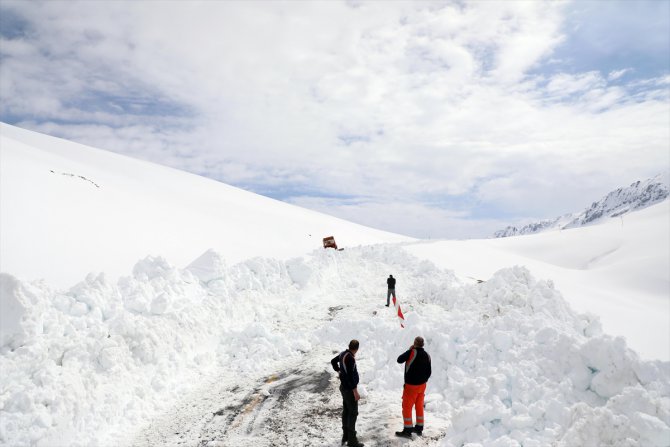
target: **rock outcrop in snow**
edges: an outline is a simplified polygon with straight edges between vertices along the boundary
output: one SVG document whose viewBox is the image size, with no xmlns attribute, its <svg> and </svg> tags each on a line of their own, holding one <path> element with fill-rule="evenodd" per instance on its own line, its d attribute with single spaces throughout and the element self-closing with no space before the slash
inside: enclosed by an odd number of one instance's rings
<svg viewBox="0 0 670 447">
<path fill-rule="evenodd" d="M 579 213 L 565 215 L 557 218 L 531 223 L 520 227 L 510 226 L 494 233 L 494 237 L 498 238 L 531 234 L 554 229 L 565 229 L 579 227 L 595 223 L 603 219 L 622 216 L 630 212 L 642 209 L 664 200 L 669 196 L 669 186 L 658 176 L 643 182 L 639 180 L 627 187 L 614 190 L 598 201 L 592 203 L 590 207 Z"/>
</svg>

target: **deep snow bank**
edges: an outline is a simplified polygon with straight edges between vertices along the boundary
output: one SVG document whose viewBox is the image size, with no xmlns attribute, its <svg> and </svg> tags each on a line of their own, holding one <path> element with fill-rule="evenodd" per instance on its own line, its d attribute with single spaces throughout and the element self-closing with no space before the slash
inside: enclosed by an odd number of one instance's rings
<svg viewBox="0 0 670 447">
<path fill-rule="evenodd" d="M 237 356 L 232 372 L 255 372 L 264 359 L 297 354 L 302 345 L 273 333 L 273 322 L 285 318 L 286 308 L 283 303 L 291 298 L 294 288 L 282 262 L 257 258 L 225 270 L 225 279 L 211 280 L 207 286 L 187 270 L 176 269 L 161 258 L 149 257 L 137 263 L 131 275 L 113 283 L 103 275 L 91 275 L 65 293 L 50 289 L 41 282 L 23 283 L 6 274 L 0 274 L 3 312 L 8 303 L 14 303 L 11 331 L 3 335 L 3 345 L 0 351 L 0 369 L 3 373 L 0 397 L 0 441 L 5 445 L 118 445 L 119 438 L 173 402 L 202 376 Z"/>
<path fill-rule="evenodd" d="M 5 445 L 116 445 L 127 440 L 124 436 L 173 403 L 203 376 L 224 370 L 238 380 L 263 373 L 277 361 L 308 355 L 316 343 L 337 349 L 354 336 L 362 341 L 360 368 L 368 399 L 377 399 L 390 415 L 400 412 L 397 401 L 403 375 L 395 360 L 418 332 L 426 338 L 434 369 L 427 393 L 427 425 L 444 434 L 443 446 L 506 446 L 581 445 L 670 446 L 670 363 L 641 361 L 620 339 L 602 335 L 596 317 L 574 313 L 550 282 L 534 280 L 526 269 L 517 267 L 500 271 L 484 284 L 462 285 L 453 275 L 390 245 L 335 251 L 317 251 L 309 258 L 286 261 L 257 258 L 230 266 L 216 252 L 207 252 L 185 270 L 175 268 L 163 259 L 149 257 L 137 263 L 131 275 L 113 283 L 103 275 L 91 276 L 67 292 L 54 291 L 41 282 L 20 282 L 8 275 L 0 276 L 3 305 L 13 306 L 0 354 L 0 441 Z M 407 317 L 407 329 L 402 331 L 392 313 L 383 313 L 383 280 L 390 272 L 399 278 L 399 295 Z M 311 324 L 328 313 L 328 303 L 341 302 L 343 307 L 332 324 Z"/>
<path fill-rule="evenodd" d="M 636 354 L 627 348 L 623 338 L 615 338 L 602 334 L 596 316 L 574 313 L 551 282 L 534 280 L 525 268 L 517 267 L 501 270 L 484 284 L 465 286 L 444 276 L 427 262 L 425 272 L 418 268 L 406 272 L 417 282 L 406 287 L 417 292 L 415 296 L 404 296 L 410 307 L 406 331 L 398 331 L 397 322 L 355 321 L 346 329 L 334 325 L 323 330 L 320 336 L 323 340 L 335 343 L 350 334 L 360 334 L 363 350 L 371 352 L 371 362 L 361 362 L 362 380 L 369 393 L 390 393 L 396 398 L 402 386 L 402 373 L 395 360 L 417 333 L 425 336 L 433 359 L 433 374 L 427 392 L 427 424 L 438 415 L 446 415 L 451 425 L 443 429 L 443 446 L 566 446 L 663 446 L 670 445 L 670 363 L 641 361 Z"/>
</svg>

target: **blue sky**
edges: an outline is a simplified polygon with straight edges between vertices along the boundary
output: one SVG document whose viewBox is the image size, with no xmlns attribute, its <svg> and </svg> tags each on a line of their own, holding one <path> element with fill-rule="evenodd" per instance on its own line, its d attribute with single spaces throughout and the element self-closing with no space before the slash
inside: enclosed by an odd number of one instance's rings
<svg viewBox="0 0 670 447">
<path fill-rule="evenodd" d="M 508 224 L 550 217 L 581 209 L 614 188 L 670 170 L 670 1 L 655 1 L 293 2 L 58 1 L 32 2 L 0 0 L 0 120 L 12 124 L 200 174 L 242 188 L 367 225 L 419 237 L 456 238 L 487 236 Z"/>
<path fill-rule="evenodd" d="M 670 70 L 668 54 L 670 54 L 670 18 L 669 1 L 638 1 L 620 0 L 576 3 L 567 17 L 564 27 L 567 33 L 565 42 L 555 50 L 553 57 L 564 61 L 556 66 L 559 69 L 576 73 L 596 70 L 607 73 L 624 69 L 630 70 L 627 76 L 639 78 L 650 78 L 662 76 Z"/>
</svg>

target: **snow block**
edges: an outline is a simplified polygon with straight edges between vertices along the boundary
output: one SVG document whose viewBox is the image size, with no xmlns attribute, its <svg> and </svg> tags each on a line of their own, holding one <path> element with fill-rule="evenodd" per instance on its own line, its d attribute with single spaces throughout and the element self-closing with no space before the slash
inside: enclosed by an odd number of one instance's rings
<svg viewBox="0 0 670 447">
<path fill-rule="evenodd" d="M 0 273 L 0 346 L 8 345 L 12 348 L 16 348 L 20 344 L 23 333 L 21 322 L 26 312 L 25 298 L 22 295 L 21 284 L 19 280 L 8 274 Z"/>
<path fill-rule="evenodd" d="M 185 268 L 189 271 L 203 282 L 207 283 L 215 279 L 223 278 L 227 269 L 227 265 L 222 255 L 212 249 L 209 249 Z"/>
<path fill-rule="evenodd" d="M 162 257 L 147 256 L 146 258 L 136 263 L 133 269 L 133 277 L 138 280 L 152 280 L 152 279 L 165 276 L 165 274 L 174 268 Z"/>
<path fill-rule="evenodd" d="M 287 260 L 286 267 L 289 275 L 294 284 L 303 289 L 307 284 L 313 273 L 312 269 L 305 263 L 303 259 L 299 258 L 295 258 L 288 261 Z"/>
</svg>

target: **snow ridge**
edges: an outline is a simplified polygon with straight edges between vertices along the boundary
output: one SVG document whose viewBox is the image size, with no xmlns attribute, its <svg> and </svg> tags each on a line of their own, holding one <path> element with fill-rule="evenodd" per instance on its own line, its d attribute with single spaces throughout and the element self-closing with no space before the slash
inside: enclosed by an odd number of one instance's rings
<svg viewBox="0 0 670 447">
<path fill-rule="evenodd" d="M 567 214 L 554 219 L 543 220 L 525 225 L 519 228 L 511 226 L 493 233 L 495 238 L 532 234 L 555 229 L 566 229 L 579 227 L 596 223 L 604 219 L 622 216 L 628 213 L 648 207 L 666 199 L 670 192 L 668 185 L 662 181 L 660 175 L 645 181 L 637 181 L 627 187 L 614 190 L 598 201 L 594 202 L 587 208 L 579 213 Z"/>
<path fill-rule="evenodd" d="M 274 372 L 288 361 L 295 362 L 325 347 L 335 352 L 354 336 L 361 341 L 360 372 L 364 402 L 401 425 L 397 398 L 402 385 L 402 371 L 394 361 L 418 332 L 425 337 L 434 362 L 426 406 L 431 423 L 426 432 L 440 435 L 442 446 L 453 447 L 467 444 L 487 446 L 595 445 L 666 446 L 670 430 L 670 363 L 641 361 L 622 339 L 603 335 L 596 316 L 575 314 L 551 282 L 535 280 L 523 266 L 501 270 L 483 284 L 463 284 L 450 272 L 413 257 L 396 245 L 356 247 L 341 252 L 318 250 L 309 257 L 284 261 L 257 257 L 229 267 L 222 255 L 210 250 L 185 269 L 177 269 L 161 257 L 148 257 L 137 263 L 131 275 L 113 283 L 103 275 L 91 275 L 67 292 L 54 291 L 41 282 L 22 282 L 6 274 L 0 275 L 3 309 L 14 309 L 4 317 L 14 322 L 3 335 L 0 365 L 9 387 L 0 391 L 0 445 L 126 445 L 134 442 L 124 437 L 176 402 L 202 378 L 215 376 L 244 388 L 249 381 Z M 393 313 L 384 309 L 384 280 L 390 272 L 403 279 L 400 298 L 406 311 L 406 329 L 401 330 Z M 364 441 L 379 423 L 362 417 L 360 431 Z M 331 426 L 322 428 L 327 440 L 340 434 L 336 415 Z M 225 439 L 211 439 L 212 445 L 232 445 Z M 361 414 L 372 414 L 372 408 L 361 408 Z M 325 366 L 329 358 L 316 359 Z"/>
</svg>

